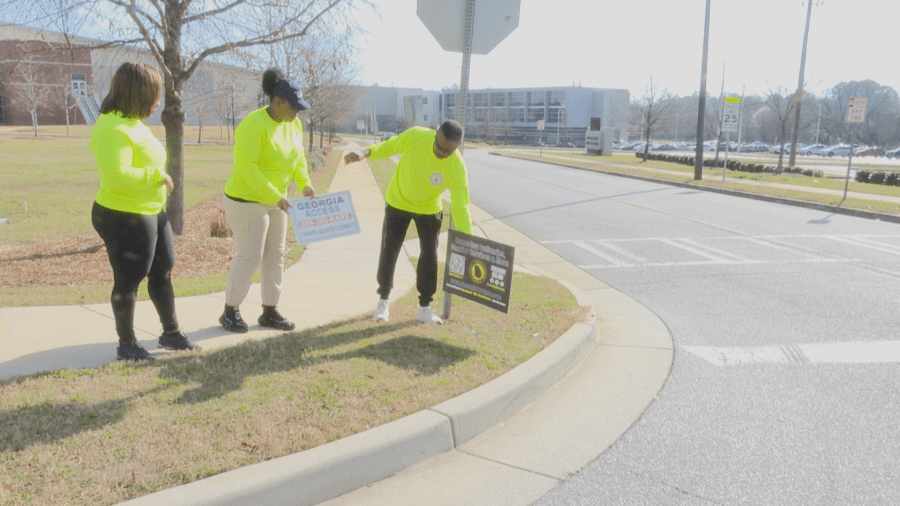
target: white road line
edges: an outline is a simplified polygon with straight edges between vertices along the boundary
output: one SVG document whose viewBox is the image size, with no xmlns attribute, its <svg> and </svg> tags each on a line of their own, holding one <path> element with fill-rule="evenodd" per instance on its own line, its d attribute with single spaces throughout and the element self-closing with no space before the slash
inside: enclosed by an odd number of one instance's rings
<svg viewBox="0 0 900 506">
<path fill-rule="evenodd" d="M 859 236 L 851 236 L 847 237 L 841 236 L 823 236 L 832 240 L 855 246 L 862 247 L 896 255 L 900 255 L 900 248 L 895 247 L 876 242 L 869 239 L 865 239 Z"/>
<path fill-rule="evenodd" d="M 626 250 L 615 245 L 610 241 L 600 240 L 596 240 L 592 241 L 631 260 L 636 263 L 640 264 L 644 264 L 648 262 L 648 260 L 644 258 L 634 254 Z"/>
<path fill-rule="evenodd" d="M 880 341 L 876 342 L 848 342 L 757 347 L 708 347 L 686 346 L 681 348 L 717 366 L 731 366 L 753 364 L 868 364 L 900 363 L 900 341 Z"/>
<path fill-rule="evenodd" d="M 680 242 L 689 242 L 685 239 L 661 239 L 660 242 L 689 252 L 708 259 L 716 263 L 733 263 L 733 261 L 718 256 L 714 256 L 688 244 L 680 244 Z"/>
<path fill-rule="evenodd" d="M 612 266 L 621 267 L 632 267 L 633 265 L 622 261 L 597 249 L 597 248 L 583 241 L 573 241 L 572 243 L 601 258 L 610 262 Z"/>
</svg>

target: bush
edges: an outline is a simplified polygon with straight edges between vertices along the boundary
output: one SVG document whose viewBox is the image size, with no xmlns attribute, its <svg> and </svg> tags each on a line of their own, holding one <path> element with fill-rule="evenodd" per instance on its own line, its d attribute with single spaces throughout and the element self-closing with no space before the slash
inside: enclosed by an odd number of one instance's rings
<svg viewBox="0 0 900 506">
<path fill-rule="evenodd" d="M 859 171 L 858 171 L 855 177 L 856 181 L 861 183 L 865 183 L 869 182 L 870 172 L 861 170 Z"/>
<path fill-rule="evenodd" d="M 900 186 L 900 173 L 892 172 L 887 175 L 884 184 L 892 186 Z"/>
<path fill-rule="evenodd" d="M 879 185 L 884 183 L 886 177 L 886 173 L 878 171 L 874 173 L 869 176 L 868 182 L 872 184 L 877 184 Z"/>
</svg>

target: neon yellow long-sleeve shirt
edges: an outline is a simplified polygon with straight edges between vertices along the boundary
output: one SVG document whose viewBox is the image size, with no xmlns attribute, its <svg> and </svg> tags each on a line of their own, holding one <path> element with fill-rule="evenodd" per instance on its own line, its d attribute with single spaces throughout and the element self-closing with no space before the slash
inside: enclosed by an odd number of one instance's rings
<svg viewBox="0 0 900 506">
<path fill-rule="evenodd" d="M 109 209 L 143 215 L 155 215 L 161 211 L 166 201 L 165 171 L 166 153 L 161 143 L 140 120 L 125 118 L 115 111 L 100 115 L 91 132 L 90 145 L 96 159 L 100 178 L 100 187 L 95 198 L 97 203 Z"/>
<path fill-rule="evenodd" d="M 398 209 L 417 214 L 436 214 L 442 211 L 441 196 L 445 189 L 449 189 L 451 196 L 451 212 L 457 229 L 468 234 L 472 234 L 472 226 L 469 208 L 470 203 L 467 170 L 464 160 L 458 150 L 448 157 L 443 159 L 437 158 L 434 153 L 435 131 L 424 127 L 413 127 L 386 141 L 369 146 L 370 158 L 381 159 L 398 154 L 402 155 L 389 184 L 385 199 L 388 205 Z"/>
<path fill-rule="evenodd" d="M 271 118 L 264 107 L 247 115 L 240 123 L 235 131 L 234 168 L 225 186 L 225 192 L 228 196 L 269 205 L 276 205 L 282 197 L 286 197 L 287 189 L 291 179 L 295 180 L 300 191 L 311 185 L 307 167 L 307 161 L 303 147 L 303 128 L 299 118 L 289 122 L 277 122 Z"/>
</svg>

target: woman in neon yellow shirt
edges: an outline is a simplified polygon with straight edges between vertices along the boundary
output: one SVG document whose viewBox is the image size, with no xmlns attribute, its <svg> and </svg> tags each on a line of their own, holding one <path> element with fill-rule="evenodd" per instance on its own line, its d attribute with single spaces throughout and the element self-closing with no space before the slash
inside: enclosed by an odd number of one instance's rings
<svg viewBox="0 0 900 506">
<path fill-rule="evenodd" d="M 92 224 L 105 243 L 114 275 L 114 285 L 111 298 L 119 341 L 116 357 L 120 360 L 153 360 L 152 356 L 137 341 L 133 326 L 136 292 L 141 281 L 147 276 L 149 295 L 159 315 L 163 330 L 157 347 L 172 350 L 187 350 L 198 349 L 181 330 L 176 316 L 171 275 L 175 257 L 172 229 L 164 209 L 168 191 L 174 188 L 173 180 L 165 171 L 166 153 L 162 145 L 141 121 L 151 115 L 158 105 L 162 89 L 162 80 L 156 69 L 144 64 L 126 62 L 119 67 L 112 80 L 109 92 L 101 104 L 101 115 L 92 129 L 90 144 L 98 165 L 100 184 L 92 211 Z"/>
<path fill-rule="evenodd" d="M 240 315 L 239 306 L 246 296 L 255 270 L 260 266 L 262 305 L 262 314 L 257 321 L 261 326 L 290 331 L 296 326 L 278 311 L 277 305 L 281 295 L 285 242 L 290 204 L 286 196 L 289 183 L 293 179 L 306 197 L 313 197 L 317 194 L 311 185 L 303 145 L 303 128 L 296 114 L 311 107 L 303 100 L 301 88 L 293 80 L 285 79 L 279 69 L 269 69 L 263 74 L 262 89 L 270 99 L 270 104 L 247 115 L 235 130 L 234 168 L 225 186 L 223 199 L 228 224 L 234 234 L 236 253 L 227 280 L 225 309 L 218 322 L 229 331 L 242 333 L 248 331 L 249 327 Z"/>
</svg>

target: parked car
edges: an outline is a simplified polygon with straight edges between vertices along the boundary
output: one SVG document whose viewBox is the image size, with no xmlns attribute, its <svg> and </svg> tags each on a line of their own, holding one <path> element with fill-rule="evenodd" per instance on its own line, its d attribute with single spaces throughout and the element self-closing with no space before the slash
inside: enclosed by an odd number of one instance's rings
<svg viewBox="0 0 900 506">
<path fill-rule="evenodd" d="M 885 151 L 884 156 L 890 158 L 900 158 L 900 147 L 891 150 Z"/>
<path fill-rule="evenodd" d="M 615 149 L 626 150 L 632 150 L 639 144 L 641 144 L 641 141 L 626 141 L 624 142 L 619 144 L 619 146 Z"/>
<path fill-rule="evenodd" d="M 884 156 L 886 150 L 873 146 L 863 146 L 854 150 L 855 156 L 859 156 L 863 157 L 868 156 Z"/>
<path fill-rule="evenodd" d="M 803 147 L 805 148 L 798 149 L 798 154 L 804 156 L 808 156 L 816 154 L 820 151 L 828 146 L 821 144 L 814 144 Z"/>
<path fill-rule="evenodd" d="M 666 151 L 675 150 L 677 149 L 674 145 L 665 143 L 661 143 L 663 144 L 659 144 L 651 145 L 650 150 L 653 151 Z"/>
<path fill-rule="evenodd" d="M 755 141 L 740 147 L 739 151 L 747 153 L 748 152 L 767 152 L 769 149 L 769 145 L 759 141 Z"/>
<path fill-rule="evenodd" d="M 382 134 L 381 139 L 382 142 L 387 141 L 390 137 L 398 135 L 394 132 L 386 132 Z"/>
<path fill-rule="evenodd" d="M 819 156 L 825 156 L 829 157 L 840 156 L 848 156 L 851 148 L 848 146 L 833 146 L 826 148 L 819 152 Z"/>
</svg>

